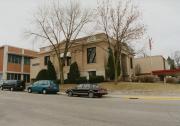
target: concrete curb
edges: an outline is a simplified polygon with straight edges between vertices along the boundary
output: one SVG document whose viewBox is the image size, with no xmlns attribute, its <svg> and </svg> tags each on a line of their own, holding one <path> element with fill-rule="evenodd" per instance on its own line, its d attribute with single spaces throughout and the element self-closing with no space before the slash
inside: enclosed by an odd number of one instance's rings
<svg viewBox="0 0 180 126">
<path fill-rule="evenodd" d="M 150 96 L 136 95 L 117 95 L 113 94 L 115 95 L 111 94 L 107 94 L 109 95 L 105 95 L 105 97 L 115 98 L 128 99 L 138 99 L 142 100 L 140 99 L 145 100 L 169 100 L 167 101 L 171 100 L 174 101 L 172 100 L 176 101 L 180 101 L 180 96 Z M 66 93 L 62 92 L 57 93 L 61 95 L 66 95 Z"/>
</svg>

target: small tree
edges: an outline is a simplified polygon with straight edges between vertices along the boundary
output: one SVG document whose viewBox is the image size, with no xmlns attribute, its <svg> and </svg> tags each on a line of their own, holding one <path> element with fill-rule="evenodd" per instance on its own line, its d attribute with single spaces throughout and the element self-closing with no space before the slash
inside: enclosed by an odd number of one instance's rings
<svg viewBox="0 0 180 126">
<path fill-rule="evenodd" d="M 49 80 L 57 80 L 57 77 L 56 72 L 54 66 L 50 60 L 49 59 L 47 69 L 47 73 Z"/>
<path fill-rule="evenodd" d="M 180 68 L 180 51 L 175 51 L 174 54 L 174 60 L 176 64 L 177 68 Z"/>
<path fill-rule="evenodd" d="M 109 53 L 108 51 L 109 54 L 108 59 L 107 66 L 106 70 L 107 78 L 111 80 L 114 80 L 115 76 L 114 72 L 115 74 L 114 70 L 115 71 L 114 65 L 113 52 L 111 48 L 109 48 Z"/>
<path fill-rule="evenodd" d="M 76 83 L 76 81 L 79 77 L 80 79 L 80 74 L 78 66 L 76 62 L 75 62 L 71 64 L 70 67 L 69 74 L 68 75 L 68 79 L 70 82 L 71 83 Z"/>
<path fill-rule="evenodd" d="M 170 66 L 170 68 L 171 70 L 176 68 L 174 60 L 170 57 L 169 58 L 168 56 L 167 61 Z"/>
<path fill-rule="evenodd" d="M 48 73 L 46 69 L 42 69 L 38 74 L 36 77 L 36 80 L 48 80 L 49 78 L 47 73 Z"/>
</svg>

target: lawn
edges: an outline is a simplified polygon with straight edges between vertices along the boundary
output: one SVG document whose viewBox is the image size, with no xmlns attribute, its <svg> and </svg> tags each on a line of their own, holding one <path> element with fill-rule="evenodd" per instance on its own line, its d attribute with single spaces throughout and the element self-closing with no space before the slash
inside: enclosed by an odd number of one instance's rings
<svg viewBox="0 0 180 126">
<path fill-rule="evenodd" d="M 172 84 L 156 83 L 138 83 L 124 82 L 120 82 L 117 84 L 112 83 L 114 82 L 107 82 L 103 83 L 100 83 L 101 87 L 108 89 L 109 92 L 119 92 L 117 91 L 122 92 L 141 92 L 145 93 L 143 92 L 159 93 L 180 93 L 180 84 Z M 76 84 L 63 84 L 65 85 L 61 85 L 61 91 L 64 91 L 68 89 L 76 86 Z"/>
</svg>

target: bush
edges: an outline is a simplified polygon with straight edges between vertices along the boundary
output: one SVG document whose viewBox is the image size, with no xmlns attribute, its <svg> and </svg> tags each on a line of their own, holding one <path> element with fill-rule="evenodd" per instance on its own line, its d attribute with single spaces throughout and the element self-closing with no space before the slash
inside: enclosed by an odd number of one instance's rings
<svg viewBox="0 0 180 126">
<path fill-rule="evenodd" d="M 70 83 L 69 79 L 65 79 L 64 82 L 64 84 L 70 84 Z"/>
<path fill-rule="evenodd" d="M 80 74 L 78 66 L 76 62 L 75 62 L 70 65 L 70 69 L 68 75 L 68 79 L 70 83 L 76 83 L 76 79 L 79 78 L 80 78 Z"/>
<path fill-rule="evenodd" d="M 47 70 L 48 80 L 57 80 L 57 77 L 56 72 L 54 66 L 50 60 L 48 61 Z"/>
<path fill-rule="evenodd" d="M 140 75 L 142 76 L 137 76 L 132 78 L 133 83 L 134 82 L 138 82 L 149 83 L 153 83 L 158 81 L 159 79 L 159 78 L 153 75 Z"/>
<path fill-rule="evenodd" d="M 49 79 L 48 75 L 48 71 L 46 69 L 42 69 L 38 74 L 36 77 L 37 82 L 39 80 L 48 80 Z"/>
<path fill-rule="evenodd" d="M 179 77 L 177 83 L 180 84 L 180 79 Z"/>
<path fill-rule="evenodd" d="M 79 84 L 83 83 L 87 83 L 87 78 L 85 77 L 78 77 L 80 78 L 76 79 L 76 83 Z"/>
<path fill-rule="evenodd" d="M 158 78 L 156 76 L 152 75 L 144 75 L 146 76 L 142 76 L 140 79 L 141 82 L 148 83 L 152 83 L 157 82 Z"/>
<path fill-rule="evenodd" d="M 139 82 L 139 77 L 138 76 L 134 76 L 130 79 L 132 79 L 132 82 Z"/>
<path fill-rule="evenodd" d="M 93 76 L 95 77 L 90 77 L 89 80 L 90 83 L 99 83 L 104 82 L 104 76 Z"/>
<path fill-rule="evenodd" d="M 178 83 L 178 82 L 177 78 L 172 77 L 170 78 L 166 78 L 166 83 Z"/>
</svg>

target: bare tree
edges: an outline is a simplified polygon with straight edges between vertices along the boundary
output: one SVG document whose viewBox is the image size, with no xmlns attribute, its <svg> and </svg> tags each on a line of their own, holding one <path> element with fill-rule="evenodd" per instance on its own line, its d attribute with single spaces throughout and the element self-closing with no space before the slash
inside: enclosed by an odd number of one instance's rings
<svg viewBox="0 0 180 126">
<path fill-rule="evenodd" d="M 174 60 L 176 64 L 177 67 L 180 68 L 180 51 L 175 51 L 174 54 Z"/>
<path fill-rule="evenodd" d="M 74 43 L 76 41 L 74 41 L 80 33 L 85 25 L 89 22 L 90 22 L 91 13 L 89 10 L 81 8 L 80 4 L 76 1 L 69 1 L 69 3 L 63 4 L 59 3 L 62 1 L 58 0 L 55 2 L 52 1 L 50 5 L 43 8 L 40 8 L 36 14 L 35 19 L 35 29 L 28 31 L 29 34 L 32 35 L 37 38 L 42 40 L 44 42 L 51 44 L 52 50 L 56 56 L 56 57 L 58 61 L 60 76 L 61 84 L 65 83 L 64 82 L 64 74 L 63 72 L 64 64 L 66 57 L 68 51 Z M 62 58 L 61 59 L 60 54 L 64 54 Z"/>
<path fill-rule="evenodd" d="M 110 48 L 113 50 L 114 58 L 115 78 L 115 82 L 117 83 L 119 77 L 120 79 L 122 75 L 122 65 L 121 58 L 122 52 L 124 48 L 124 45 L 128 45 L 128 43 L 134 40 L 138 39 L 143 35 L 145 30 L 144 26 L 140 21 L 140 13 L 136 7 L 129 1 L 124 2 L 120 1 L 115 5 L 110 4 L 113 3 L 113 0 L 107 0 L 102 2 L 98 1 L 98 6 L 97 11 L 100 18 L 100 20 L 99 20 L 102 30 L 106 33 L 107 39 L 108 45 L 109 43 L 109 48 Z M 120 71 L 120 75 L 118 78 L 118 67 L 120 63 L 120 67 L 121 73 Z"/>
</svg>

